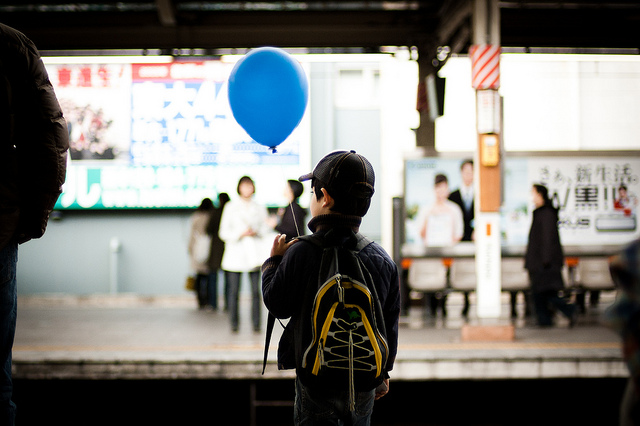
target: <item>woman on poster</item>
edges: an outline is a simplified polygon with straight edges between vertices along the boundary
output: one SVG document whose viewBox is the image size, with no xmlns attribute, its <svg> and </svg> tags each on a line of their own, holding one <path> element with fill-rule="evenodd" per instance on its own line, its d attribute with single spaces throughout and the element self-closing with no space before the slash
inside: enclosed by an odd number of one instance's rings
<svg viewBox="0 0 640 426">
<path fill-rule="evenodd" d="M 424 210 L 420 217 L 420 234 L 426 247 L 441 246 L 452 246 L 459 242 L 462 238 L 464 229 L 463 215 L 459 206 L 448 199 L 450 193 L 447 178 L 444 174 L 436 174 L 435 179 L 434 188 L 435 202 Z"/>
<path fill-rule="evenodd" d="M 436 174 L 434 181 L 434 190 L 435 200 L 433 204 L 424 209 L 420 216 L 419 222 L 420 226 L 420 235 L 426 247 L 449 247 L 458 243 L 463 238 L 464 224 L 462 211 L 458 205 L 448 199 L 450 193 L 447 176 L 443 174 Z M 426 295 L 433 316 L 436 316 L 439 306 L 444 318 L 447 314 L 446 303 L 447 298 L 446 294 L 428 293 Z"/>
</svg>

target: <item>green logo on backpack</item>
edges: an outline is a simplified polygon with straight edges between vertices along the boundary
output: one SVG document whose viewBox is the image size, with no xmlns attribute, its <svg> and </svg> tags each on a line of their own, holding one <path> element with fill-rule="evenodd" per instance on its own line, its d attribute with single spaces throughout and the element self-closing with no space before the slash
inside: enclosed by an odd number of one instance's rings
<svg viewBox="0 0 640 426">
<path fill-rule="evenodd" d="M 357 311 L 353 310 L 353 311 L 348 312 L 348 315 L 350 320 L 357 319 L 361 318 L 361 316 Z"/>
</svg>

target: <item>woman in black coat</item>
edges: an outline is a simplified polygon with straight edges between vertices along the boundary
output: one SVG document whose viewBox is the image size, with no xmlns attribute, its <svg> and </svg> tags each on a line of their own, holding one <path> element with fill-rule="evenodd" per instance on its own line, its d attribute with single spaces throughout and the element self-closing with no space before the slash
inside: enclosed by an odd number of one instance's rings
<svg viewBox="0 0 640 426">
<path fill-rule="evenodd" d="M 225 243 L 219 238 L 219 231 L 221 218 L 224 206 L 230 199 L 229 195 L 223 192 L 218 195 L 218 207 L 212 210 L 206 231 L 211 238 L 210 254 L 207 263 L 209 271 L 208 303 L 212 306 L 214 310 L 217 310 L 218 304 L 217 296 L 218 290 L 218 272 L 221 267 L 221 263 L 225 248 Z M 228 288 L 225 281 L 224 292 L 225 297 L 224 302 L 224 308 L 227 309 Z"/>
<path fill-rule="evenodd" d="M 559 297 L 558 292 L 564 288 L 562 273 L 564 258 L 557 225 L 558 219 L 558 211 L 553 207 L 549 198 L 547 188 L 542 185 L 534 185 L 532 192 L 535 207 L 525 259 L 525 267 L 529 272 L 531 288 L 539 326 L 553 326 L 553 314 L 550 308 L 552 305 L 570 319 L 570 327 L 575 324 L 577 312 L 574 305 L 567 303 L 565 299 Z"/>
<path fill-rule="evenodd" d="M 278 233 L 286 235 L 286 240 L 289 241 L 297 237 L 305 234 L 306 224 L 305 222 L 306 212 L 299 204 L 299 198 L 303 192 L 303 186 L 298 180 L 288 180 L 286 189 L 285 190 L 285 195 L 289 201 L 289 205 L 285 208 L 280 209 L 279 214 L 281 218 L 279 223 L 275 228 Z"/>
</svg>

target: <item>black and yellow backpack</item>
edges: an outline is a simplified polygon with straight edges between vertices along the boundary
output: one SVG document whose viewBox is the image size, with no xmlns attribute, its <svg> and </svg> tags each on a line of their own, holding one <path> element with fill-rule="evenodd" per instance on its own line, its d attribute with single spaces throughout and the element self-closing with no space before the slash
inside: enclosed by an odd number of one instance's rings
<svg viewBox="0 0 640 426">
<path fill-rule="evenodd" d="M 388 347 L 382 309 L 372 277 L 357 253 L 372 242 L 359 233 L 353 233 L 347 241 L 339 245 L 330 244 L 332 239 L 329 233 L 323 236 L 315 234 L 299 237 L 301 241 L 310 243 L 322 248 L 322 257 L 311 312 L 305 313 L 311 316 L 311 342 L 304 342 L 305 348 L 301 367 L 303 371 L 299 372 L 319 383 L 326 389 L 348 390 L 352 408 L 356 392 L 374 389 L 383 381 L 385 368 L 388 357 Z M 313 289 L 309 289 L 308 294 L 312 294 Z"/>
</svg>

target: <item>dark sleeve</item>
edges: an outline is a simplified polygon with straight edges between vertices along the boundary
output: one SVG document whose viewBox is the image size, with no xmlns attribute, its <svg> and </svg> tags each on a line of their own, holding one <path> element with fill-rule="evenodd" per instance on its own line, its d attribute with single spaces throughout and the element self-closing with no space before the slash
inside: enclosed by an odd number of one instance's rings
<svg viewBox="0 0 640 426">
<path fill-rule="evenodd" d="M 18 233 L 21 242 L 42 236 L 46 228 L 48 217 L 61 193 L 66 174 L 66 164 L 68 145 L 68 130 L 60 107 L 47 73 L 36 48 L 30 40 L 24 38 L 25 49 L 23 62 L 19 65 L 23 70 L 22 91 L 18 99 L 14 99 L 17 108 L 16 115 L 15 143 L 18 160 L 18 166 L 21 197 L 20 202 L 21 215 Z"/>
<path fill-rule="evenodd" d="M 385 316 L 385 325 L 387 332 L 387 338 L 389 346 L 389 357 L 387 365 L 387 371 L 392 371 L 397 353 L 399 320 L 400 310 L 400 295 L 399 276 L 395 263 L 388 264 L 390 269 L 389 290 L 383 307 L 383 311 Z"/>
<path fill-rule="evenodd" d="M 284 256 L 273 256 L 266 260 L 262 266 L 262 282 L 263 300 L 266 307 L 276 318 L 285 319 L 291 317 L 299 307 L 299 302 L 295 303 L 300 297 L 300 293 L 304 288 L 307 281 L 305 278 L 300 266 L 306 264 L 304 260 L 304 247 L 301 247 L 307 243 L 297 242 L 287 250 Z"/>
<path fill-rule="evenodd" d="M 374 280 L 383 311 L 387 342 L 389 349 L 389 356 L 386 368 L 387 371 L 392 371 L 397 353 L 400 306 L 400 289 L 399 276 L 396 264 L 380 246 L 374 243 L 369 245 L 363 254 L 368 258 L 365 263 Z"/>
<path fill-rule="evenodd" d="M 268 310 L 271 311 L 272 307 L 275 308 L 273 301 L 278 300 L 274 295 L 277 290 L 278 284 L 275 277 L 278 268 L 282 261 L 282 256 L 272 256 L 265 261 L 261 267 L 262 277 L 262 287 L 264 303 Z"/>
</svg>

